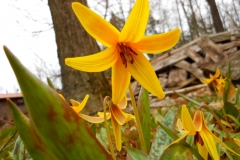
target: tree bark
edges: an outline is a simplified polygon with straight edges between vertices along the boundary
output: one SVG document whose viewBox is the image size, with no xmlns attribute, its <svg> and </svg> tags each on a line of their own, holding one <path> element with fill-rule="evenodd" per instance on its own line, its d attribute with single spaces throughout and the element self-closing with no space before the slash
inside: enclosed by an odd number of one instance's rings
<svg viewBox="0 0 240 160">
<path fill-rule="evenodd" d="M 74 13 L 72 9 L 72 4 L 73 0 L 49 0 L 48 3 L 51 12 L 55 34 L 57 46 L 57 50 L 59 61 L 61 67 L 62 87 L 62 93 L 66 99 L 66 100 L 73 99 L 77 100 L 81 102 L 87 93 L 90 97 L 85 108 L 85 112 L 94 113 L 102 109 L 102 99 L 107 95 L 111 96 L 111 89 L 109 85 L 103 72 L 101 73 L 95 73 L 83 72 L 75 70 L 65 65 L 65 58 L 83 56 L 99 52 L 99 48 L 96 42 L 84 29 L 81 25 Z M 86 0 L 78 0 L 81 4 L 87 5 Z M 76 2 L 76 0 L 73 1 Z"/>
<path fill-rule="evenodd" d="M 215 0 L 206 0 L 208 3 L 210 7 L 212 17 L 214 26 L 216 33 L 223 32 L 224 30 L 224 28 L 221 20 L 220 17 L 216 4 Z"/>
</svg>

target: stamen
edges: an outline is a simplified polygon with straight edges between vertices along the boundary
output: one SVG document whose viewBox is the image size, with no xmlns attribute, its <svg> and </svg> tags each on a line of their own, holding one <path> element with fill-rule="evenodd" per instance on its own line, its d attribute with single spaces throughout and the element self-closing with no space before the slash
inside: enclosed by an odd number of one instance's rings
<svg viewBox="0 0 240 160">
<path fill-rule="evenodd" d="M 200 132 L 196 132 L 196 134 L 194 136 L 194 144 L 196 145 L 198 142 L 202 147 L 204 144 L 204 142 L 199 133 Z"/>
<path fill-rule="evenodd" d="M 127 65 L 127 61 L 128 62 L 132 64 L 134 63 L 134 59 L 132 54 L 138 55 L 137 54 L 136 52 L 132 50 L 132 48 L 127 45 L 123 43 L 118 43 L 118 47 L 120 55 L 120 56 L 122 60 L 123 66 L 124 64 L 126 69 Z"/>
</svg>

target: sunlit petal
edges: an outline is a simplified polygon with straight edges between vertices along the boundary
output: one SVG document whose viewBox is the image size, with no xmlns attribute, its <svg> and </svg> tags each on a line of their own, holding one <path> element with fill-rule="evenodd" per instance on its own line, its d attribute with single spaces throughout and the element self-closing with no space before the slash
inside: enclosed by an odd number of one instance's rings
<svg viewBox="0 0 240 160">
<path fill-rule="evenodd" d="M 204 160 L 207 160 L 208 158 L 208 151 L 205 145 L 202 146 L 201 144 L 197 143 L 198 149 L 199 154 L 202 156 Z"/>
<path fill-rule="evenodd" d="M 118 105 L 121 109 L 125 109 L 127 105 L 127 98 L 125 94 L 122 100 Z"/>
<path fill-rule="evenodd" d="M 188 131 L 196 131 L 196 129 L 192 120 L 190 113 L 189 113 L 187 108 L 186 105 L 182 105 L 181 116 L 182 124 L 184 129 Z"/>
<path fill-rule="evenodd" d="M 89 122 L 94 123 L 100 123 L 104 122 L 104 117 L 96 117 L 90 116 L 83 114 L 79 114 L 80 117 Z M 106 114 L 107 120 L 112 117 L 111 116 L 110 114 Z"/>
<path fill-rule="evenodd" d="M 203 125 L 202 132 L 204 132 L 206 136 L 210 136 L 216 141 L 222 145 L 222 146 L 230 151 L 235 154 L 239 156 L 240 156 L 240 154 L 237 153 L 230 148 L 223 142 L 210 131 L 207 126 L 205 122 L 205 120 L 202 112 L 201 112 L 203 119 Z"/>
<path fill-rule="evenodd" d="M 143 36 L 144 35 L 148 20 L 149 14 L 149 4 L 148 0 L 136 0 L 136 1 L 126 22 L 121 32 L 120 36 L 118 40 L 120 42 L 132 42 L 134 43 L 140 41 Z"/>
<path fill-rule="evenodd" d="M 147 53 L 158 53 L 163 52 L 170 49 L 177 44 L 180 38 L 181 33 L 179 28 L 177 28 L 173 30 L 162 34 L 153 35 L 149 36 L 144 36 L 139 42 L 135 43 L 130 43 L 130 46 L 133 48 L 135 48 L 142 52 Z"/>
<path fill-rule="evenodd" d="M 202 131 L 199 132 L 200 135 L 204 143 L 204 144 L 206 147 L 211 156 L 214 160 L 218 160 L 219 158 L 219 156 L 217 150 L 216 145 L 212 136 L 210 133 L 211 132 L 205 132 L 207 131 L 203 128 L 205 127 L 203 127 Z"/>
<path fill-rule="evenodd" d="M 165 97 L 165 95 L 162 89 L 159 79 L 158 79 L 154 70 L 150 63 L 146 58 L 141 52 L 137 52 L 139 54 L 137 55 L 133 55 L 134 61 L 134 63 L 133 64 L 129 64 L 127 67 L 129 71 L 136 80 L 145 88 L 154 95 L 161 99 Z M 136 52 L 136 50 L 134 51 Z"/>
<path fill-rule="evenodd" d="M 98 72 L 103 71 L 113 66 L 117 59 L 117 51 L 115 47 L 111 47 L 113 48 L 107 48 L 107 49 L 103 51 L 92 55 L 79 57 L 73 58 L 66 58 L 65 61 L 66 65 L 67 65 L 75 69 L 88 72 Z"/>
<path fill-rule="evenodd" d="M 79 102 L 72 99 L 70 99 L 71 105 L 72 103 L 72 108 L 73 108 L 75 112 L 79 113 L 83 108 L 86 104 L 89 97 L 89 95 L 86 95 L 82 102 L 80 104 Z"/>
<path fill-rule="evenodd" d="M 112 47 L 110 46 L 116 45 L 118 38 L 120 33 L 119 32 L 115 27 L 105 20 L 103 18 L 80 3 L 76 2 L 75 2 L 71 4 L 74 12 L 84 28 L 91 36 L 107 47 Z"/>
<path fill-rule="evenodd" d="M 123 125 L 125 123 L 126 119 L 126 117 L 123 111 L 117 106 L 112 103 L 112 105 L 110 107 L 110 112 L 112 116 L 117 121 L 119 125 Z"/>
<path fill-rule="evenodd" d="M 112 99 L 114 104 L 121 104 L 119 103 L 123 100 L 124 96 L 125 95 L 130 82 L 130 78 L 131 76 L 127 69 L 123 64 L 120 57 L 118 59 L 114 65 L 113 64 L 112 71 Z"/>
<path fill-rule="evenodd" d="M 119 152 L 121 149 L 122 144 L 121 143 L 121 127 L 117 121 L 116 121 L 114 117 L 111 118 L 112 123 L 113 131 L 116 142 L 116 147 Z"/>
</svg>

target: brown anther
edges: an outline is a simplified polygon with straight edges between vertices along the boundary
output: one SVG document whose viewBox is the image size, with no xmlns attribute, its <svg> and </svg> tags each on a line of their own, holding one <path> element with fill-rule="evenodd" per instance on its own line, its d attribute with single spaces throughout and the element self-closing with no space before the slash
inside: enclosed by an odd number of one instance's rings
<svg viewBox="0 0 240 160">
<path fill-rule="evenodd" d="M 196 132 L 196 134 L 194 136 L 194 144 L 196 145 L 198 142 L 202 147 L 204 144 L 204 142 L 199 133 L 200 132 Z"/>
<path fill-rule="evenodd" d="M 137 54 L 136 52 L 132 50 L 132 48 L 127 45 L 123 43 L 118 43 L 117 46 L 118 44 L 118 48 L 120 55 L 120 56 L 122 60 L 123 66 L 124 64 L 126 69 L 127 65 L 127 61 L 128 62 L 132 64 L 134 63 L 134 59 L 132 54 L 137 55 Z"/>
</svg>

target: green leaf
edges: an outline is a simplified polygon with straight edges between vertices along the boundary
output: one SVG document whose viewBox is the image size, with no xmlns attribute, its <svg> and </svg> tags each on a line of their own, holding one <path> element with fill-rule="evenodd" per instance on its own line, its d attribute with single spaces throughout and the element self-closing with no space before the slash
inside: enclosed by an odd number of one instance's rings
<svg viewBox="0 0 240 160">
<path fill-rule="evenodd" d="M 33 160 L 26 150 L 24 145 L 23 142 L 22 142 L 20 137 L 18 137 L 15 143 L 13 153 L 14 153 L 13 155 L 13 159 L 16 160 Z M 40 159 L 40 158 L 41 157 L 37 158 Z M 42 158 L 44 158 L 43 156 Z"/>
<path fill-rule="evenodd" d="M 159 159 L 164 150 L 164 148 L 172 142 L 172 139 L 160 126 L 157 130 L 153 141 L 152 144 L 149 155 L 150 155 L 150 158 L 155 160 Z M 175 115 L 177 108 L 172 107 L 168 112 L 163 119 L 161 123 L 170 128 L 172 127 L 174 118 L 175 118 Z"/>
<path fill-rule="evenodd" d="M 55 88 L 50 78 L 47 77 L 47 82 L 49 86 L 50 87 L 55 90 Z"/>
<path fill-rule="evenodd" d="M 174 144 L 168 147 L 163 153 L 160 159 L 161 160 L 184 160 L 189 159 L 187 160 L 192 160 L 193 158 L 192 154 L 191 149 L 190 149 L 184 145 L 182 144 L 176 143 L 178 144 Z"/>
<path fill-rule="evenodd" d="M 138 99 L 137 104 L 138 111 L 141 124 L 143 134 L 146 147 L 147 153 L 149 153 L 150 147 L 150 128 L 151 130 L 150 121 L 150 109 L 149 94 L 147 90 L 145 88 L 141 87 L 141 88 Z"/>
<path fill-rule="evenodd" d="M 7 101 L 12 113 L 19 135 L 21 136 L 26 147 L 29 152 L 29 153 L 35 160 L 52 159 L 56 158 L 53 153 L 49 150 L 47 146 L 38 135 L 31 126 L 29 120 L 19 109 L 12 101 L 8 99 Z M 15 151 L 18 149 L 16 145 L 18 144 L 15 144 Z M 15 153 L 14 151 L 14 157 L 15 155 L 16 151 Z M 20 155 L 16 156 L 19 157 Z"/>
<path fill-rule="evenodd" d="M 127 148 L 129 159 L 130 160 L 150 160 L 150 157 L 149 159 L 148 155 L 141 151 L 136 149 L 131 148 Z"/>
<path fill-rule="evenodd" d="M 71 107 L 71 106 L 60 97 L 57 92 L 41 81 L 35 76 L 27 70 L 11 52 L 8 48 L 4 46 L 4 50 L 11 65 L 17 78 L 19 84 L 24 97 L 25 102 L 30 118 L 31 123 L 30 124 L 33 129 L 43 142 L 43 143 L 47 145 L 48 149 L 52 151 L 57 158 L 55 159 L 82 159 L 95 160 L 97 156 L 97 158 L 102 160 L 107 159 L 112 159 L 111 155 L 107 153 L 107 152 L 101 145 L 85 124 L 83 119 L 81 119 L 78 115 Z M 32 152 L 28 150 L 29 154 Z M 18 130 L 22 130 L 21 128 Z M 21 137 L 23 139 L 25 138 Z"/>
</svg>

